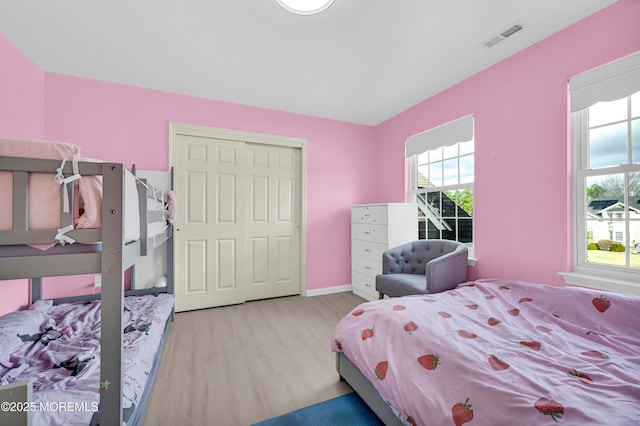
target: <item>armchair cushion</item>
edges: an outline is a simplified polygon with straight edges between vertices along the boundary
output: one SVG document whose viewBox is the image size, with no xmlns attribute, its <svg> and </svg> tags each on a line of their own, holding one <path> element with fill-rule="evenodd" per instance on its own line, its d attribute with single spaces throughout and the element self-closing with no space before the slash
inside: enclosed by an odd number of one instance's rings
<svg viewBox="0 0 640 426">
<path fill-rule="evenodd" d="M 449 240 L 420 240 L 401 245 L 383 252 L 383 269 L 382 274 L 376 277 L 376 290 L 383 294 L 391 296 L 401 296 L 411 294 L 422 294 L 442 292 L 453 288 L 459 284 L 466 281 L 467 269 L 468 249 L 464 244 Z"/>
<path fill-rule="evenodd" d="M 391 297 L 398 297 L 410 294 L 420 294 L 427 293 L 425 276 L 418 274 L 410 274 L 397 273 L 393 274 L 384 274 L 376 276 L 376 290 Z"/>
</svg>

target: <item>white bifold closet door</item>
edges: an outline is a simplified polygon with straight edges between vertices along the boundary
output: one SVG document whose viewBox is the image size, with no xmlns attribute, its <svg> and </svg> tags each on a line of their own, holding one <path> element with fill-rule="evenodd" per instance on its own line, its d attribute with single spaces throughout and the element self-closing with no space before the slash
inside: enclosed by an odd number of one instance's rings
<svg viewBox="0 0 640 426">
<path fill-rule="evenodd" d="M 299 148 L 216 138 L 176 134 L 174 145 L 175 184 L 178 206 L 175 239 L 175 274 L 176 312 L 241 303 L 245 301 L 300 294 L 300 240 L 301 154 Z"/>
</svg>

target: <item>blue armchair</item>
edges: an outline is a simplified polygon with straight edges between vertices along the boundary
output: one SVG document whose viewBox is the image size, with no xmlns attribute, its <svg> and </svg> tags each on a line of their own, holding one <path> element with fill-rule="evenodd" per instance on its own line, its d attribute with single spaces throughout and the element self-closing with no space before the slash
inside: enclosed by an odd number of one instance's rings
<svg viewBox="0 0 640 426">
<path fill-rule="evenodd" d="M 464 244 L 450 240 L 417 240 L 388 250 L 383 253 L 383 269 L 382 274 L 376 276 L 376 289 L 382 299 L 384 295 L 395 297 L 408 295 L 436 293 L 454 288 L 459 284 L 467 281 L 467 271 L 468 249 Z"/>
</svg>

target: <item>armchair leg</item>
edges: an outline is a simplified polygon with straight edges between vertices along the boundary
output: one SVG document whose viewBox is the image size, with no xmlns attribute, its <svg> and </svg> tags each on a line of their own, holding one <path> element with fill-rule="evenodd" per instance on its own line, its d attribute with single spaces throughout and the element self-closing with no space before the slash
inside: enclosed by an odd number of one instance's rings
<svg viewBox="0 0 640 426">
<path fill-rule="evenodd" d="M 380 292 L 379 293 L 379 300 L 382 300 L 384 298 L 384 294 Z"/>
</svg>

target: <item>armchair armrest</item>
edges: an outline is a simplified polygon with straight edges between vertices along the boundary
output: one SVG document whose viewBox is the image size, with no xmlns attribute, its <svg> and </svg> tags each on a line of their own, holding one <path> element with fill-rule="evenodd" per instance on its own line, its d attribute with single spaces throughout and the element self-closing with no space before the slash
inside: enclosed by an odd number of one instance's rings
<svg viewBox="0 0 640 426">
<path fill-rule="evenodd" d="M 468 250 L 465 246 L 461 246 L 454 251 L 438 257 L 428 262 L 426 266 L 426 274 L 427 288 L 430 293 L 437 293 L 455 288 L 459 284 L 467 281 L 467 272 Z"/>
</svg>

